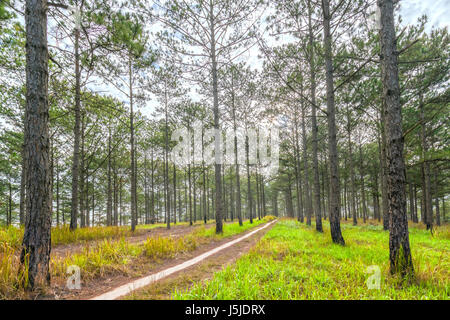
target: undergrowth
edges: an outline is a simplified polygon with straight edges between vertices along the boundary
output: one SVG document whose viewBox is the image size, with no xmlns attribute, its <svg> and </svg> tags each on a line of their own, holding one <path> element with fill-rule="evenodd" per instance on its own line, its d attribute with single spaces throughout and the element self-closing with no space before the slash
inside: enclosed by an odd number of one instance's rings
<svg viewBox="0 0 450 320">
<path fill-rule="evenodd" d="M 324 222 L 324 233 L 316 233 L 313 225 L 309 227 L 294 220 L 283 220 L 276 224 L 248 254 L 244 255 L 234 264 L 215 274 L 212 280 L 198 283 L 190 289 L 180 292 L 173 292 L 174 299 L 394 299 L 449 299 L 449 273 L 450 267 L 449 236 L 450 230 L 449 226 L 437 227 L 433 236 L 425 230 L 417 228 L 410 228 L 410 239 L 416 279 L 411 283 L 407 284 L 389 273 L 389 233 L 380 226 L 368 224 L 359 226 L 343 223 L 342 230 L 346 246 L 334 245 L 330 240 L 328 223 Z M 378 266 L 380 273 L 380 289 L 369 289 L 367 283 L 369 277 L 374 275 L 369 266 Z"/>
<path fill-rule="evenodd" d="M 92 239 L 104 239 L 93 243 L 85 242 L 82 252 L 60 256 L 52 256 L 50 264 L 51 278 L 62 283 L 67 277 L 66 272 L 69 266 L 75 265 L 80 268 L 82 281 L 86 281 L 112 274 L 135 275 L 136 270 L 130 266 L 148 263 L 158 262 L 163 259 L 173 258 L 179 254 L 195 250 L 199 245 L 230 236 L 243 232 L 264 222 L 272 220 L 273 217 L 268 216 L 260 220 L 254 220 L 253 225 L 246 221 L 243 226 L 233 223 L 224 224 L 224 232 L 219 235 L 215 235 L 215 228 L 202 226 L 181 237 L 149 237 L 142 243 L 130 243 L 126 238 L 129 227 L 125 229 L 120 227 L 102 227 L 79 229 L 72 233 L 78 233 L 70 238 L 64 236 L 69 228 L 52 229 L 52 239 L 54 234 L 58 234 L 57 243 L 73 242 Z M 5 241 L 0 244 L 0 299 L 10 299 L 23 297 L 23 288 L 19 285 L 27 276 L 19 268 L 20 240 L 16 240 L 17 228 L 3 229 L 4 233 L 1 239 L 13 240 L 11 244 Z"/>
</svg>

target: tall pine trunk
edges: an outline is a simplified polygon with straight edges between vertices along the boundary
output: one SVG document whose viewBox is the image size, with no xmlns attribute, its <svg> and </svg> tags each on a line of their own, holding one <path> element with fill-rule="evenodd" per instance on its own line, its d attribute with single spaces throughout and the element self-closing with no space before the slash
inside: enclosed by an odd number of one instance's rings
<svg viewBox="0 0 450 320">
<path fill-rule="evenodd" d="M 26 37 L 26 105 L 25 134 L 26 165 L 27 169 L 26 180 L 26 188 L 28 195 L 26 199 L 26 209 L 28 216 L 25 227 L 20 258 L 22 267 L 27 267 L 28 282 L 31 288 L 35 288 L 35 285 L 46 281 L 49 285 L 50 279 L 49 266 L 51 247 L 51 181 L 49 163 L 49 120 L 48 97 L 48 59 L 47 36 L 47 1 L 41 1 L 27 0 L 25 11 Z"/>
<path fill-rule="evenodd" d="M 135 154 L 135 148 L 134 125 L 133 97 L 133 90 L 132 67 L 132 55 L 130 51 L 129 56 L 129 90 L 130 112 L 130 149 L 131 161 L 130 165 L 131 177 L 130 189 L 131 197 L 131 229 L 134 233 L 136 227 L 137 221 L 137 210 L 136 206 L 137 202 L 136 189 L 136 177 Z"/>
<path fill-rule="evenodd" d="M 311 0 L 308 0 L 308 17 L 309 39 L 309 49 L 310 80 L 311 91 L 312 113 L 311 121 L 312 131 L 313 171 L 314 183 L 313 181 L 314 189 L 314 206 L 316 222 L 316 231 L 323 232 L 322 224 L 321 211 L 320 186 L 319 176 L 318 159 L 318 136 L 317 138 L 318 129 L 316 115 L 316 78 L 314 64 L 314 53 L 313 34 L 311 18 L 312 15 Z"/>
<path fill-rule="evenodd" d="M 215 209 L 216 233 L 218 234 L 223 232 L 223 221 L 222 194 L 221 171 L 221 163 L 220 159 L 222 155 L 219 136 L 220 123 L 219 122 L 219 107 L 218 88 L 216 51 L 215 26 L 213 6 L 213 2 L 211 0 L 209 10 L 210 26 L 211 60 L 212 68 L 211 72 L 212 78 L 213 107 L 213 109 L 215 136 L 215 148 L 214 146 L 215 154 Z"/>
<path fill-rule="evenodd" d="M 80 64 L 79 43 L 80 31 L 77 27 L 75 30 L 75 100 L 75 106 L 74 110 L 75 114 L 74 137 L 74 144 L 72 166 L 72 185 L 71 208 L 71 212 L 70 229 L 74 231 L 77 227 L 78 211 L 79 199 L 79 190 L 78 186 L 79 180 L 79 168 L 80 146 L 80 124 L 81 120 L 80 93 Z"/>
<path fill-rule="evenodd" d="M 381 51 L 381 61 L 383 92 L 383 97 L 385 104 L 385 123 L 387 148 L 386 149 L 388 173 L 387 178 L 387 189 L 389 204 L 389 220 L 390 234 L 389 238 L 390 258 L 390 270 L 392 274 L 399 274 L 403 276 L 409 275 L 413 275 L 413 267 L 409 241 L 408 224 L 407 219 L 405 185 L 405 167 L 403 153 L 403 144 L 402 119 L 400 99 L 400 89 L 398 75 L 398 57 L 395 32 L 394 19 L 394 4 L 392 0 L 378 0 L 378 4 L 381 12 L 381 29 L 380 33 Z"/>
<path fill-rule="evenodd" d="M 326 75 L 326 86 L 327 108 L 328 132 L 329 162 L 330 162 L 330 212 L 329 216 L 330 222 L 330 231 L 333 242 L 338 244 L 345 245 L 340 226 L 340 192 L 338 164 L 337 141 L 336 137 L 335 108 L 333 75 L 332 52 L 332 42 L 330 28 L 331 15 L 330 12 L 329 0 L 322 0 L 324 36 L 324 52 Z"/>
</svg>

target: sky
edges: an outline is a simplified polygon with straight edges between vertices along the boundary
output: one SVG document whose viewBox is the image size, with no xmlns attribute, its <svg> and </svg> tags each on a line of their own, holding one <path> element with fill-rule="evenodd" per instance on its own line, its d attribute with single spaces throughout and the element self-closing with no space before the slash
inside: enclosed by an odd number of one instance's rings
<svg viewBox="0 0 450 320">
<path fill-rule="evenodd" d="M 425 32 L 429 32 L 434 28 L 441 28 L 450 26 L 450 0 L 400 0 L 400 8 L 397 13 L 397 14 L 401 16 L 402 21 L 402 25 L 415 24 L 420 17 L 427 14 L 428 22 L 425 28 Z M 257 45 L 241 57 L 243 61 L 246 60 L 247 64 L 253 68 L 261 69 L 262 64 L 262 60 L 258 58 L 259 51 Z M 157 101 L 149 101 L 140 111 L 144 114 L 150 116 L 157 104 Z"/>
<path fill-rule="evenodd" d="M 450 25 L 450 0 L 400 0 L 400 9 L 398 13 L 402 18 L 402 24 L 404 25 L 416 23 L 418 18 L 425 14 L 428 16 L 428 22 L 426 26 L 426 32 L 430 32 L 433 27 L 441 28 Z M 256 46 L 241 57 L 241 59 L 246 61 L 248 65 L 254 68 L 260 68 L 262 61 L 258 57 L 259 51 Z M 105 92 L 106 91 L 115 96 L 127 104 L 128 103 L 127 99 L 110 85 L 104 84 L 91 89 Z M 147 116 L 150 117 L 158 103 L 157 103 L 156 99 L 152 99 L 146 103 L 146 105 L 141 107 L 140 111 Z M 4 123 L 0 117 L 0 125 L 4 125 Z"/>
<path fill-rule="evenodd" d="M 427 28 L 426 29 L 427 33 L 431 30 L 433 26 L 440 28 L 450 25 L 450 0 L 404 0 L 400 2 L 400 15 L 402 16 L 404 24 L 411 24 L 417 21 L 418 18 L 425 14 L 429 17 Z"/>
</svg>

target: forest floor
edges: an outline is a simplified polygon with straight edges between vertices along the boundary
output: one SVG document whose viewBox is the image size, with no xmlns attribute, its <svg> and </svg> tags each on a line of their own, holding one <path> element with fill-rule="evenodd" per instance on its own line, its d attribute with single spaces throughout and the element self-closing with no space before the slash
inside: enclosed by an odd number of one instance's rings
<svg viewBox="0 0 450 320">
<path fill-rule="evenodd" d="M 52 228 L 52 248 L 50 266 L 50 270 L 52 281 L 51 287 L 45 286 L 30 294 L 23 289 L 23 285 L 26 275 L 20 265 L 19 259 L 23 234 L 23 228 L 12 227 L 0 228 L 0 299 L 54 299 L 68 295 L 64 292 L 65 282 L 70 275 L 66 273 L 69 266 L 80 266 L 81 278 L 85 283 L 105 278 L 106 283 L 111 282 L 111 278 L 121 275 L 125 277 L 139 276 L 146 273 L 146 267 L 150 264 L 159 265 L 162 260 L 171 258 L 184 252 L 192 251 L 202 244 L 207 242 L 214 233 L 215 220 L 209 220 L 205 225 L 203 221 L 198 220 L 191 226 L 186 222 L 179 222 L 168 230 L 165 224 L 138 225 L 135 232 L 130 232 L 129 226 L 122 226 L 78 228 L 74 231 L 69 230 L 68 226 L 61 226 Z M 239 232 L 232 221 L 227 221 L 223 223 L 227 231 Z M 242 231 L 246 230 L 251 226 L 245 221 Z"/>
<path fill-rule="evenodd" d="M 341 223 L 342 232 L 346 243 L 345 247 L 331 243 L 328 221 L 324 221 L 324 233 L 316 233 L 314 223 L 311 227 L 292 220 L 281 220 L 247 253 L 241 256 L 235 263 L 224 267 L 207 280 L 200 278 L 187 286 L 169 285 L 162 288 L 163 296 L 173 299 L 197 299 L 201 300 L 216 299 L 275 299 L 279 300 L 310 299 L 430 299 L 450 300 L 450 225 L 436 227 L 433 236 L 420 225 L 414 224 L 410 227 L 410 241 L 415 272 L 415 278 L 408 281 L 402 281 L 389 273 L 389 234 L 374 220 L 363 225 L 353 226 L 350 221 Z M 130 297 L 136 299 L 157 298 L 160 290 L 156 285 Z"/>
<path fill-rule="evenodd" d="M 64 259 L 58 251 L 55 255 L 55 261 L 52 257 L 53 265 L 61 265 L 61 260 L 65 259 L 63 265 L 64 269 L 71 263 L 82 266 L 85 259 L 90 260 L 91 252 L 95 250 L 93 257 L 94 261 L 100 253 L 106 261 L 96 264 L 94 268 L 88 264 L 81 267 L 82 279 L 80 290 L 69 290 L 66 285 L 67 277 L 64 273 L 60 272 L 52 279 L 52 286 L 39 294 L 39 299 L 89 299 L 144 276 L 158 272 L 174 266 L 215 248 L 227 242 L 242 236 L 256 227 L 266 222 L 266 220 L 255 220 L 252 226 L 247 220 L 241 228 L 236 223 L 226 222 L 224 226 L 224 236 L 214 236 L 213 225 L 180 226 L 174 227 L 170 230 L 154 229 L 150 235 L 143 234 L 131 239 L 112 240 L 107 242 L 85 245 L 80 247 L 76 246 L 76 251 L 72 252 L 66 250 Z M 161 254 L 153 255 L 148 255 L 145 250 L 150 242 L 153 250 L 162 250 Z M 170 248 L 181 246 L 181 248 L 168 252 L 162 246 Z M 195 242 L 194 247 L 189 247 L 190 240 Z M 153 248 L 154 240 L 159 248 Z M 118 258 L 110 259 L 109 255 L 117 256 Z M 134 250 L 138 250 L 139 254 L 133 254 Z M 82 261 L 76 258 L 77 256 L 82 257 Z M 233 253 L 238 254 L 239 249 Z M 123 259 L 124 263 L 119 260 Z"/>
<path fill-rule="evenodd" d="M 346 242 L 345 247 L 331 243 L 328 220 L 323 221 L 324 233 L 318 233 L 313 222 L 310 227 L 293 219 L 284 218 L 243 240 L 228 247 L 187 268 L 177 272 L 118 299 L 321 299 L 450 299 L 450 224 L 435 228 L 432 235 L 420 224 L 410 223 L 409 230 L 415 274 L 415 278 L 405 283 L 389 274 L 389 232 L 383 230 L 382 223 L 372 220 L 353 226 L 351 220 L 341 220 L 342 233 Z M 172 226 L 170 230 L 156 225 L 144 226 L 134 235 L 125 234 L 120 237 L 102 238 L 102 231 L 94 230 L 99 238 L 57 245 L 52 250 L 51 267 L 52 285 L 41 289 L 31 296 L 19 288 L 17 251 L 5 242 L 0 257 L 0 299 L 90 299 L 141 278 L 178 265 L 258 229 L 276 217 L 268 217 L 250 223 L 246 220 L 241 228 L 236 221 L 224 223 L 224 233 L 216 236 L 213 223 L 204 224 L 198 222 L 193 226 L 183 223 Z M 67 268 L 73 265 L 79 266 L 81 273 L 81 290 L 71 290 L 67 289 Z"/>
<path fill-rule="evenodd" d="M 269 227 L 215 254 L 192 266 L 168 276 L 144 288 L 134 291 L 128 295 L 119 298 L 125 300 L 155 300 L 170 299 L 173 291 L 180 291 L 189 290 L 190 287 L 199 282 L 211 279 L 215 273 L 220 271 L 224 268 L 235 263 L 238 258 L 251 250 L 258 242 L 274 225 L 270 225 Z M 236 238 L 241 237 L 248 232 L 225 239 L 215 244 L 216 247 L 221 245 L 222 243 L 234 240 Z M 192 256 L 200 254 L 204 251 L 207 251 L 214 247 L 212 245 L 211 248 L 206 248 L 196 253 L 192 252 Z"/>
</svg>

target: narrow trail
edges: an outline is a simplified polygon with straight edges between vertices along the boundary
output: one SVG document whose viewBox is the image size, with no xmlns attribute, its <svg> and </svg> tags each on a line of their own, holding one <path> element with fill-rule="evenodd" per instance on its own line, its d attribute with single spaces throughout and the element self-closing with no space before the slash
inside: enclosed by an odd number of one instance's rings
<svg viewBox="0 0 450 320">
<path fill-rule="evenodd" d="M 214 278 L 216 273 L 230 266 L 232 267 L 240 257 L 250 252 L 267 233 L 273 228 L 274 224 L 248 238 L 209 257 L 202 261 L 179 272 L 177 272 L 149 285 L 134 291 L 127 295 L 120 297 L 119 300 L 172 300 L 174 292 L 186 292 L 195 285 Z"/>
<path fill-rule="evenodd" d="M 152 274 L 127 283 L 113 289 L 102 294 L 93 297 L 89 300 L 114 300 L 129 294 L 138 289 L 142 288 L 158 281 L 178 272 L 182 271 L 203 261 L 209 257 L 246 239 L 265 229 L 274 224 L 278 220 L 274 220 L 233 240 L 227 242 L 216 247 L 195 257 L 181 263 Z"/>
</svg>

